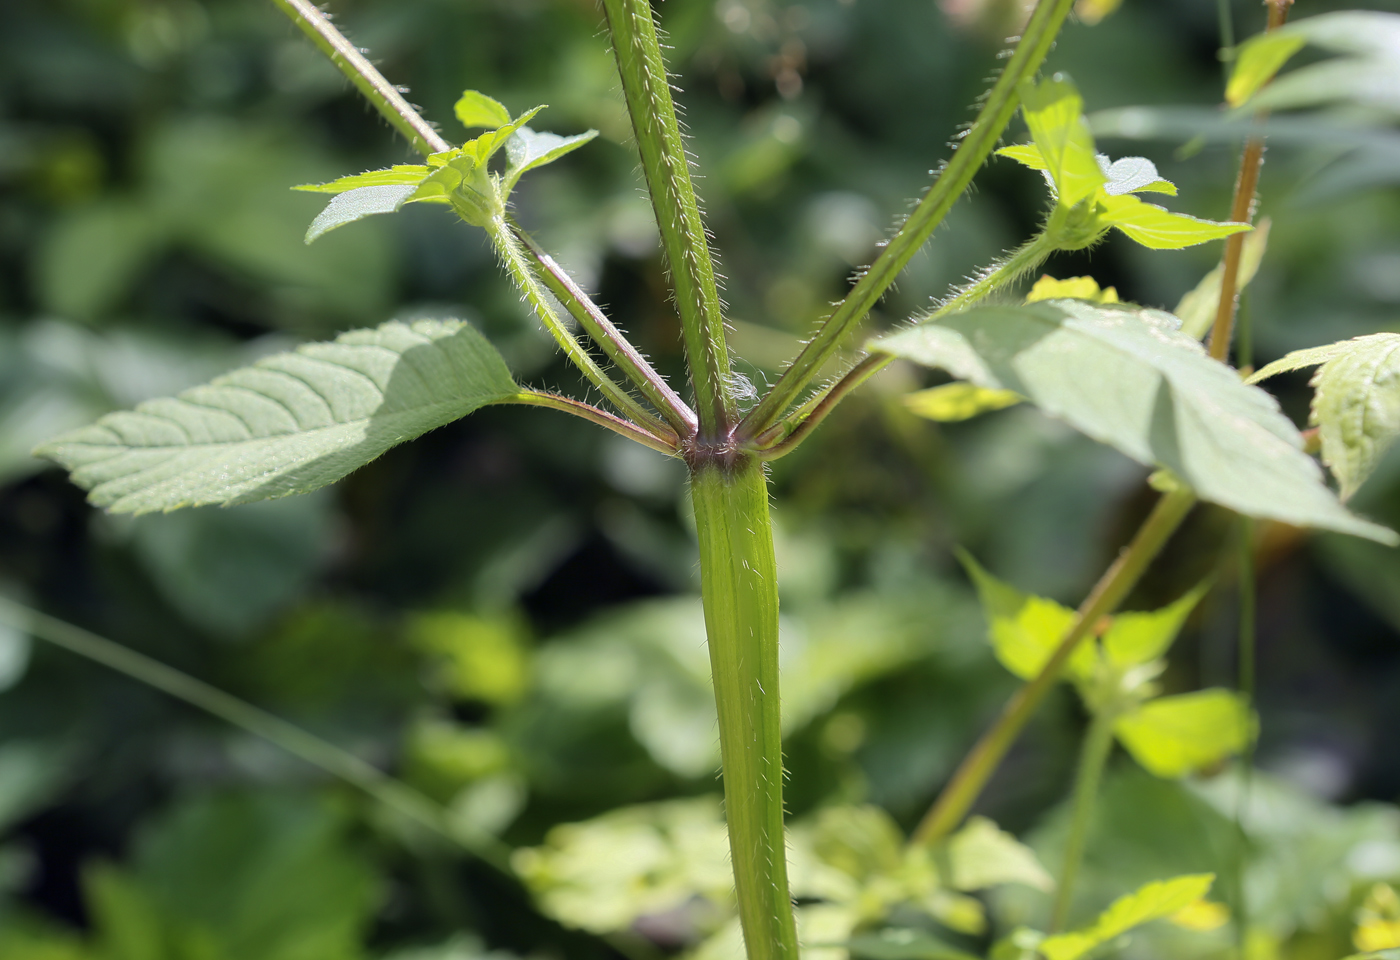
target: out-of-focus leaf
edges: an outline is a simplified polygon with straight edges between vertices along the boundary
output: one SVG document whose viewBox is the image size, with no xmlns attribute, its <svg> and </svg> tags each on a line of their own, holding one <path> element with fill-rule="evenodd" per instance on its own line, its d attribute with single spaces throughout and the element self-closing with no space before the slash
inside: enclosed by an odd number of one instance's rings
<svg viewBox="0 0 1400 960">
<path fill-rule="evenodd" d="M 504 951 L 494 950 L 487 950 L 480 940 L 468 935 L 457 935 L 441 945 L 400 950 L 384 956 L 382 960 L 515 960 L 516 955 Z"/>
<path fill-rule="evenodd" d="M 1025 298 L 1026 303 L 1057 299 L 1082 299 L 1097 303 L 1120 303 L 1116 289 L 1112 287 L 1101 289 L 1095 279 L 1087 276 L 1067 278 L 1063 280 L 1058 280 L 1048 275 L 1044 275 L 1035 282 Z"/>
<path fill-rule="evenodd" d="M 1173 312 L 1181 321 L 1181 333 L 1201 340 L 1210 330 L 1215 321 L 1223 278 L 1224 267 L 1223 262 L 1212 269 L 1193 290 L 1184 295 Z M 1272 221 L 1266 217 L 1244 239 L 1236 286 L 1238 290 L 1243 290 L 1256 275 L 1266 249 Z"/>
<path fill-rule="evenodd" d="M 1320 364 L 1311 382 L 1315 390 L 1310 421 L 1320 427 L 1323 459 L 1338 479 L 1342 500 L 1348 499 L 1368 477 L 1400 433 L 1400 333 L 1379 333 L 1317 348 L 1295 351 L 1261 369 L 1248 381 L 1254 383 L 1283 372 Z"/>
<path fill-rule="evenodd" d="M 965 826 L 948 840 L 948 857 L 951 868 L 950 883 L 959 890 L 977 890 L 1008 883 L 1020 883 L 1041 890 L 1053 889 L 1054 881 L 1030 848 L 1021 843 L 1011 834 L 1001 830 L 989 818 L 972 817 Z"/>
<path fill-rule="evenodd" d="M 92 912 L 102 956 L 118 960 L 165 960 L 172 957 L 175 949 L 173 931 L 167 930 L 157 909 L 146 892 L 128 876 L 108 865 L 96 864 L 88 869 L 84 878 L 85 898 Z"/>
<path fill-rule="evenodd" d="M 1038 947 L 1048 960 L 1077 960 L 1098 945 L 1108 942 L 1139 925 L 1171 914 L 1205 895 L 1214 880 L 1214 874 L 1180 876 L 1170 880 L 1153 882 L 1119 899 L 1102 914 L 1094 925 L 1084 930 L 1048 937 Z"/>
<path fill-rule="evenodd" d="M 156 211 L 134 199 L 110 199 L 74 210 L 54 223 L 40 246 L 35 263 L 35 281 L 41 305 L 61 317 L 87 321 L 95 320 L 117 306 L 129 292 L 140 274 L 167 240 L 169 228 Z"/>
<path fill-rule="evenodd" d="M 1216 763 L 1243 750 L 1253 736 L 1253 723 L 1249 707 L 1238 694 L 1222 689 L 1213 689 L 1175 696 L 1167 696 L 1149 701 L 1115 722 L 1114 733 L 1137 761 L 1153 775 L 1169 778 L 1179 777 Z"/>
<path fill-rule="evenodd" d="M 1222 238 L 1252 229 L 1248 224 L 1203 220 L 1146 203 L 1132 195 L 1107 196 L 1101 201 L 1104 209 L 1102 220 L 1122 231 L 1135 241 L 1151 249 L 1166 250 L 1180 249 Z"/>
<path fill-rule="evenodd" d="M 454 113 L 461 124 L 468 128 L 487 128 L 493 130 L 507 125 L 512 121 L 509 112 L 501 103 L 486 95 L 474 90 L 465 90 L 454 106 Z"/>
<path fill-rule="evenodd" d="M 500 705 L 516 702 L 523 694 L 529 682 L 529 657 L 521 624 L 506 618 L 489 618 L 445 611 L 419 614 L 409 624 L 410 641 L 419 649 L 439 660 L 439 680 L 453 696 Z"/>
<path fill-rule="evenodd" d="M 1102 646 L 1107 659 L 1117 667 L 1127 667 L 1147 663 L 1163 655 L 1175 639 L 1186 619 L 1211 586 L 1208 582 L 1199 586 L 1168 606 L 1155 611 L 1120 613 L 1114 617 L 1111 625 L 1102 638 Z"/>
<path fill-rule="evenodd" d="M 1222 928 L 1231 920 L 1231 914 L 1229 908 L 1223 904 L 1203 898 L 1188 904 L 1167 918 L 1174 924 L 1188 930 L 1206 932 Z"/>
<path fill-rule="evenodd" d="M 1169 468 L 1203 498 L 1246 514 L 1351 533 L 1394 544 L 1395 533 L 1351 515 L 1325 486 L 1315 462 L 1303 452 L 1301 436 L 1264 391 L 1242 384 L 1229 368 L 1207 357 L 1197 342 L 1180 334 L 1171 315 L 1149 309 L 1066 300 L 1020 306 L 981 307 L 872 341 L 871 349 L 946 370 L 956 377 L 990 389 L 1012 389 L 1089 435 L 1141 462 Z"/>
<path fill-rule="evenodd" d="M 1269 33 L 1252 39 L 1241 46 L 1227 97 L 1232 105 L 1248 104 L 1259 109 L 1282 109 L 1343 101 L 1400 110 L 1400 94 L 1395 83 L 1400 77 L 1400 15 L 1381 11 L 1349 10 L 1324 14 L 1296 21 Z M 1345 56 L 1304 67 L 1278 78 L 1267 87 L 1261 87 L 1283 64 L 1307 42 Z"/>
<path fill-rule="evenodd" d="M 1049 660 L 1074 621 L 1076 612 L 1047 599 L 1026 594 L 996 579 L 963 550 L 958 556 L 976 585 L 988 623 L 988 636 L 998 659 L 1010 672 L 1025 680 L 1034 679 Z M 1094 653 L 1092 644 L 1082 642 L 1071 656 L 1066 668 L 1071 677 L 1085 678 L 1093 671 Z"/>
<path fill-rule="evenodd" d="M 1226 90 L 1226 101 L 1232 106 L 1238 106 L 1248 100 L 1265 84 L 1269 81 L 1286 62 L 1306 44 L 1306 38 L 1288 30 L 1275 30 L 1252 37 L 1238 48 Z"/>
<path fill-rule="evenodd" d="M 1083 22 L 1089 25 L 1095 25 L 1118 9 L 1121 4 L 1122 0 L 1077 0 L 1075 7 L 1075 15 Z"/>
<path fill-rule="evenodd" d="M 398 444 L 519 392 L 497 351 L 472 327 L 459 321 L 420 320 L 408 325 L 392 321 L 376 329 L 349 332 L 331 343 L 305 345 L 294 352 L 270 357 L 170 399 L 146 401 L 133 412 L 111 413 L 96 424 L 58 437 L 35 452 L 64 464 L 96 504 L 118 513 L 143 513 L 211 503 L 231 505 L 313 490 L 343 477 Z"/>
<path fill-rule="evenodd" d="M 866 958 L 870 960 L 977 960 L 974 955 L 945 943 L 922 930 L 903 928 L 887 928 L 878 932 L 857 935 L 843 944 L 852 956 Z"/>
<path fill-rule="evenodd" d="M 931 420 L 943 422 L 955 422 L 969 419 L 984 413 L 1002 409 L 1022 402 L 1023 398 L 1012 391 L 984 389 L 968 383 L 956 382 L 908 394 L 903 399 L 904 405 L 918 416 Z"/>
<path fill-rule="evenodd" d="M 64 752 L 52 744 L 14 739 L 0 745 L 0 832 L 23 819 L 48 802 L 66 774 L 67 762 Z"/>
</svg>

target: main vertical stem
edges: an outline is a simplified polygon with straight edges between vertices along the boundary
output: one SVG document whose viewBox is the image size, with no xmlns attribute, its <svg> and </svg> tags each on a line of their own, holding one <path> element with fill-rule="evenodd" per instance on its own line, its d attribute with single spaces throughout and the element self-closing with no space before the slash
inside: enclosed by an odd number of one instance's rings
<svg viewBox="0 0 1400 960">
<path fill-rule="evenodd" d="M 776 569 L 766 480 L 761 462 L 750 459 L 733 466 L 702 462 L 692 473 L 692 492 L 699 545 L 703 603 L 719 720 L 726 813 L 739 910 L 749 960 L 798 960 L 797 940 L 789 891 L 783 827 L 781 727 L 778 688 L 778 601 Z"/>
</svg>

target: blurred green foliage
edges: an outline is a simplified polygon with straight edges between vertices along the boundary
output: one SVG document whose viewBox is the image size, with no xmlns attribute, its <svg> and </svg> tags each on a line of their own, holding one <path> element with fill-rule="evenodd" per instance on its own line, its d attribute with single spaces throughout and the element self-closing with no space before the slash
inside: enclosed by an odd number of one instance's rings
<svg viewBox="0 0 1400 960">
<path fill-rule="evenodd" d="M 0 22 L 0 589 L 198 676 L 336 742 L 443 803 L 454 821 L 514 846 L 529 891 L 262 742 L 63 652 L 0 632 L 0 956 L 3 960 L 504 959 L 513 955 L 646 958 L 695 948 L 718 959 L 735 946 L 714 777 L 717 748 L 682 465 L 541 410 L 489 409 L 396 450 L 321 495 L 127 520 L 94 513 L 61 475 L 27 456 L 37 441 L 296 344 L 396 318 L 462 316 L 492 337 L 520 382 L 584 391 L 471 232 L 437 209 L 413 209 L 301 244 L 320 201 L 289 187 L 407 161 L 409 152 L 279 15 L 261 0 L 6 0 Z M 986 642 L 973 588 L 949 549 L 960 543 L 1015 589 L 1073 606 L 1148 508 L 1141 468 L 1022 405 L 949 424 L 920 419 L 899 396 L 939 379 L 899 367 L 842 406 L 808 444 L 775 465 L 794 866 L 808 941 L 885 960 L 956 957 L 1044 921 L 1049 903 L 1038 864 L 1058 865 L 1069 820 L 1065 801 L 1085 715 L 1069 693 L 1051 700 L 996 779 L 967 830 L 922 860 L 900 845 L 963 752 L 1015 686 Z M 992 69 L 1015 4 L 964 0 L 669 0 L 661 5 L 746 377 L 769 380 L 936 168 Z M 1331 960 L 1349 952 L 1356 913 L 1377 884 L 1400 882 L 1400 557 L 1377 544 L 1268 527 L 1260 545 L 1260 773 L 1251 788 L 1247 870 L 1239 871 L 1234 773 L 1163 781 L 1114 756 L 1071 918 L 1082 928 L 1118 897 L 1154 880 L 1213 871 L 1212 900 L 1248 914 L 1252 960 Z M 589 0 L 343 0 L 340 22 L 445 130 L 462 88 L 485 90 L 513 111 L 546 102 L 541 125 L 568 135 L 596 127 L 599 140 L 520 181 L 515 211 L 664 370 L 679 374 L 680 342 L 598 12 Z M 1376 153 L 1315 135 L 1271 147 L 1261 195 L 1274 230 L 1244 306 L 1261 363 L 1298 348 L 1398 327 L 1400 196 Z M 1072 73 L 1090 109 L 1219 103 L 1218 27 L 1212 0 L 1128 1 L 1099 24 L 1067 27 L 1048 66 Z M 913 313 L 1033 230 L 1045 210 L 1040 177 L 998 159 L 885 299 L 868 331 Z M 1154 611 L 1214 573 L 1218 584 L 1189 617 L 1159 683 L 1167 695 L 1232 683 L 1236 586 L 1218 558 L 1234 536 L 1227 513 L 1202 508 L 1128 605 Z M 1054 277 L 1091 275 L 1129 301 L 1171 307 L 1214 265 L 1214 248 L 1154 254 L 1118 239 L 1047 263 Z M 1233 143 L 1181 151 L 1188 136 L 1109 148 L 1148 155 L 1186 198 L 1172 209 L 1222 220 L 1232 184 Z M 1232 933 L 1159 921 L 1133 934 L 1130 956 L 1227 956 Z M 1400 524 L 1400 460 L 1392 449 L 1351 505 L 1381 522 Z M 1307 415 L 1306 373 L 1271 382 L 1297 422 Z M 1263 11 L 1236 4 L 1239 36 L 1258 30 Z M 1342 5 L 1299 0 L 1297 17 Z"/>
</svg>

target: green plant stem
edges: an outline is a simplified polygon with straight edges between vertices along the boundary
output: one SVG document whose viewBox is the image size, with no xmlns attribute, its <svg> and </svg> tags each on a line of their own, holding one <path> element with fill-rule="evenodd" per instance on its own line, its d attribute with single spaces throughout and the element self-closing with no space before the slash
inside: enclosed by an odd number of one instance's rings
<svg viewBox="0 0 1400 960">
<path fill-rule="evenodd" d="M 961 822 L 1025 725 L 1056 682 L 1078 643 L 1120 604 L 1189 513 L 1197 500 L 1193 492 L 1181 488 L 1163 495 L 1131 541 L 1097 583 L 1078 611 L 1074 622 L 1041 672 L 1012 697 L 995 723 L 966 756 L 946 787 L 913 833 L 912 843 L 929 843 L 944 837 Z"/>
<path fill-rule="evenodd" d="M 644 407 L 625 389 L 604 372 L 555 311 L 536 274 L 526 259 L 520 242 L 503 218 L 495 218 L 486 223 L 485 228 L 500 259 L 548 331 L 564 351 L 566 355 L 626 418 L 654 436 L 670 441 L 678 439 L 674 431 Z"/>
<path fill-rule="evenodd" d="M 481 832 L 469 834 L 451 824 L 444 810 L 437 803 L 345 750 L 259 708 L 169 666 L 91 632 L 0 597 L 0 622 L 116 671 L 189 704 L 273 744 L 357 788 L 381 804 L 456 843 L 502 872 L 513 876 L 509 861 L 509 849 L 497 839 Z"/>
<path fill-rule="evenodd" d="M 854 287 L 784 372 L 767 396 L 745 417 L 738 434 L 741 441 L 759 436 L 782 416 L 841 345 L 852 327 L 866 316 L 957 201 L 1000 138 L 1018 106 L 1017 86 L 1037 73 L 1072 6 L 1074 0 L 1039 0 L 1008 63 L 986 98 L 978 115 L 928 192 Z"/>
<path fill-rule="evenodd" d="M 653 435 L 629 422 L 581 401 L 544 391 L 528 390 L 500 402 L 543 407 L 561 411 L 587 420 L 643 445 L 668 455 L 676 455 L 679 450 L 678 442 Z"/>
<path fill-rule="evenodd" d="M 1238 690 L 1248 708 L 1253 709 L 1256 693 L 1256 622 L 1257 618 L 1254 552 L 1254 519 L 1241 516 L 1240 521 L 1239 573 L 1238 672 Z M 1235 864 L 1234 917 L 1237 953 L 1241 960 L 1246 957 L 1249 923 L 1249 912 L 1245 881 L 1248 864 L 1249 838 L 1246 824 L 1251 791 L 1256 738 L 1251 734 L 1241 758 L 1241 771 L 1235 813 L 1236 839 Z"/>
<path fill-rule="evenodd" d="M 865 357 L 834 383 L 810 397 L 806 402 L 753 440 L 751 449 L 764 460 L 778 459 L 795 449 L 825 418 L 842 399 L 894 360 L 893 356 L 873 354 Z M 1043 232 L 1014 251 L 1004 260 L 985 270 L 980 278 L 960 291 L 932 312 L 913 322 L 927 323 L 970 307 L 999 289 L 1015 281 L 1042 263 L 1055 248 Z"/>
<path fill-rule="evenodd" d="M 749 960 L 798 960 L 796 936 L 786 871 L 782 794 L 783 776 L 779 694 L 777 576 L 766 480 L 762 463 L 747 458 L 730 467 L 708 462 L 692 472 L 691 487 L 699 545 L 703 604 L 718 712 L 726 814 L 741 923 Z"/>
<path fill-rule="evenodd" d="M 546 286 L 575 319 L 661 414 L 680 437 L 687 437 L 695 434 L 697 423 L 695 414 L 687 405 L 581 289 L 569 274 L 512 219 L 507 220 L 516 238 L 533 259 Z"/>
<path fill-rule="evenodd" d="M 1116 711 L 1105 709 L 1094 715 L 1083 742 L 1075 786 L 1072 819 L 1056 890 L 1048 932 L 1055 933 L 1065 928 L 1072 902 L 1074 888 L 1092 823 L 1102 774 L 1112 749 Z"/>
<path fill-rule="evenodd" d="M 702 445 L 726 441 L 737 414 L 729 387 L 731 372 L 723 320 L 708 238 L 690 175 L 689 161 L 678 125 L 668 77 L 649 0 L 603 0 L 608 27 L 622 85 L 671 276 L 693 384 Z"/>
<path fill-rule="evenodd" d="M 451 146 L 404 98 L 399 89 L 388 81 L 348 39 L 334 26 L 329 17 L 308 0 L 272 0 L 332 62 L 395 129 L 405 136 L 418 151 L 426 155 L 449 150 Z"/>
</svg>

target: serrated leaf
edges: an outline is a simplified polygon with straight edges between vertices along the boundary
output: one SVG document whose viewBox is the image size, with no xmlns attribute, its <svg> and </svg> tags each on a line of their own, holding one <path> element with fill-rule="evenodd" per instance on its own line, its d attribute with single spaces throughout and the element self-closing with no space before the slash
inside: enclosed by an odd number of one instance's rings
<svg viewBox="0 0 1400 960">
<path fill-rule="evenodd" d="M 1198 342 L 1180 334 L 1170 314 L 1135 306 L 1062 300 L 1018 306 L 983 306 L 873 341 L 871 349 L 940 369 L 987 389 L 1013 389 L 1053 416 L 1142 463 L 1169 468 L 1204 499 L 1248 515 L 1350 533 L 1388 543 L 1398 542 L 1394 532 L 1351 515 L 1324 484 L 1317 464 L 1303 452 L 1301 435 L 1266 392 L 1243 384 L 1232 369 L 1207 357 Z"/>
<path fill-rule="evenodd" d="M 1103 188 L 1108 196 L 1117 196 L 1140 191 L 1148 191 L 1176 195 L 1177 190 L 1174 184 L 1160 177 L 1154 163 L 1144 157 L 1125 157 L 1110 162 L 1108 157 L 1099 154 L 1097 159 L 1107 180 Z"/>
<path fill-rule="evenodd" d="M 537 132 L 522 126 L 506 143 L 508 166 L 507 184 L 510 189 L 524 173 L 544 165 L 551 163 L 595 138 L 598 134 L 598 130 L 590 130 L 578 135 L 567 137 L 547 132 Z"/>
<path fill-rule="evenodd" d="M 1011 391 L 1003 390 L 990 390 L 966 383 L 956 382 L 908 394 L 903 399 L 904 405 L 913 413 L 924 418 L 941 422 L 955 422 L 969 419 L 984 413 L 1002 409 L 1022 402 L 1023 398 Z"/>
<path fill-rule="evenodd" d="M 1181 332 L 1199 341 L 1208 333 L 1215 321 L 1221 289 L 1224 268 L 1223 261 L 1205 275 L 1197 286 L 1183 297 L 1173 312 L 1182 321 Z M 1236 284 L 1237 290 L 1243 290 L 1256 275 L 1266 249 L 1272 221 L 1266 217 L 1244 239 Z"/>
<path fill-rule="evenodd" d="M 1126 667 L 1147 663 L 1163 655 L 1175 639 L 1186 619 L 1209 588 L 1209 583 L 1199 586 L 1171 604 L 1155 611 L 1122 613 L 1115 616 L 1111 625 L 1101 639 L 1106 658 L 1115 666 Z"/>
<path fill-rule="evenodd" d="M 1245 749 L 1254 733 L 1250 711 L 1240 694 L 1224 689 L 1211 689 L 1182 695 L 1161 697 L 1147 702 L 1115 722 L 1114 731 L 1121 743 L 1145 769 L 1159 777 L 1176 778 L 1214 764 Z"/>
<path fill-rule="evenodd" d="M 1320 427 L 1323 459 L 1338 480 L 1342 500 L 1348 499 L 1369 476 L 1400 433 L 1400 333 L 1379 333 L 1320 347 L 1297 351 L 1263 368 L 1249 380 L 1253 383 L 1289 370 L 1321 364 L 1311 383 L 1315 390 L 1310 421 Z"/>
<path fill-rule="evenodd" d="M 1054 881 L 1030 848 L 1020 842 L 1011 834 L 999 829 L 995 823 L 986 817 L 975 816 L 958 832 L 949 839 L 947 852 L 951 871 L 950 882 L 955 889 L 966 891 L 979 890 L 1006 883 L 1021 883 L 1046 892 L 1054 888 Z"/>
<path fill-rule="evenodd" d="M 492 130 L 511 124 L 510 112 L 497 100 L 474 90 L 465 90 L 454 106 L 454 113 L 461 124 L 467 128 L 485 127 Z"/>
<path fill-rule="evenodd" d="M 1025 299 L 1026 303 L 1057 299 L 1080 299 L 1098 303 L 1120 303 L 1116 288 L 1101 289 L 1094 277 L 1075 277 L 1059 280 L 1044 274 L 1032 287 Z"/>
<path fill-rule="evenodd" d="M 1020 91 L 1024 118 L 1056 189 L 1059 204 L 1071 206 L 1094 194 L 1106 180 L 1097 162 L 1093 138 L 1083 117 L 1083 101 L 1073 84 L 1064 74 L 1057 74 L 1037 85 L 1025 82 Z"/>
<path fill-rule="evenodd" d="M 426 165 L 396 165 L 389 168 L 369 171 L 359 174 L 342 177 L 326 183 L 297 185 L 291 189 L 304 192 L 341 193 L 361 187 L 417 184 L 429 175 L 430 171 Z"/>
<path fill-rule="evenodd" d="M 470 325 L 454 320 L 422 320 L 409 324 L 393 322 L 270 357 L 171 398 L 146 401 L 131 411 L 108 414 L 95 424 L 57 437 L 34 452 L 63 464 L 95 504 L 117 513 L 141 513 L 207 504 L 235 504 L 306 492 L 336 481 L 392 447 L 459 418 L 487 404 L 505 401 L 520 392 L 496 349 Z"/>
<path fill-rule="evenodd" d="M 1122 231 L 1135 241 L 1152 249 L 1179 249 L 1218 239 L 1252 229 L 1248 224 L 1203 220 L 1146 203 L 1132 195 L 1104 197 L 1101 202 L 1104 212 L 1100 219 Z"/>
<path fill-rule="evenodd" d="M 1021 679 L 1029 680 L 1038 675 L 1055 651 L 1075 619 L 1075 612 L 1048 599 L 1024 593 L 992 576 L 968 553 L 959 549 L 958 556 L 974 582 L 988 625 L 988 638 L 1000 663 Z M 1081 643 L 1070 658 L 1065 670 L 1071 677 L 1081 678 L 1089 676 L 1094 667 L 1094 649 L 1091 643 Z"/>
<path fill-rule="evenodd" d="M 1239 106 L 1252 97 L 1262 87 L 1271 80 L 1282 66 L 1306 44 L 1306 37 L 1285 31 L 1273 31 L 1255 36 L 1237 48 L 1233 67 L 1226 89 L 1226 102 L 1232 106 Z"/>
<path fill-rule="evenodd" d="M 397 212 L 415 193 L 420 187 L 415 183 L 411 184 L 361 187 L 344 192 L 334 197 L 310 225 L 305 236 L 305 243 L 309 244 L 332 230 L 372 215 Z"/>
<path fill-rule="evenodd" d="M 1042 154 L 1037 146 L 1033 144 L 1018 144 L 996 150 L 995 154 L 1012 159 L 1031 169 L 1039 171 L 1047 171 L 1048 167 Z"/>
<path fill-rule="evenodd" d="M 1039 951 L 1049 960 L 1077 960 L 1095 947 L 1112 940 L 1137 926 L 1172 914 L 1205 895 L 1214 881 L 1214 874 L 1199 874 L 1148 883 L 1135 892 L 1119 898 L 1087 929 L 1048 937 L 1039 944 Z"/>
</svg>

